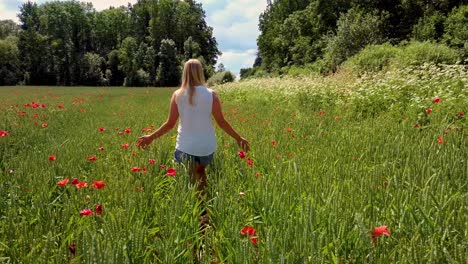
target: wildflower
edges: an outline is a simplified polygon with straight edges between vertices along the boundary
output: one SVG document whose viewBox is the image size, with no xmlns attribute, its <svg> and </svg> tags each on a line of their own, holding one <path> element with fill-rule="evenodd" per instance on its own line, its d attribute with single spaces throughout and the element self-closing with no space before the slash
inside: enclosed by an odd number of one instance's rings
<svg viewBox="0 0 468 264">
<path fill-rule="evenodd" d="M 241 151 L 238 152 L 238 156 L 242 159 L 246 158 L 245 157 L 245 152 L 241 150 Z"/>
<path fill-rule="evenodd" d="M 88 184 L 85 182 L 79 182 L 75 185 L 77 189 L 86 188 L 88 187 Z"/>
<path fill-rule="evenodd" d="M 70 179 L 66 178 L 62 180 L 57 183 L 58 188 L 59 187 L 63 187 L 67 185 L 69 181 L 69 180 Z"/>
<path fill-rule="evenodd" d="M 51 161 L 55 161 L 56 160 L 56 156 L 51 155 L 50 157 L 49 155 L 49 160 Z"/>
<path fill-rule="evenodd" d="M 126 149 L 130 148 L 129 147 L 129 144 L 127 143 L 124 144 L 123 145 L 122 143 L 121 148 Z"/>
<path fill-rule="evenodd" d="M 262 174 L 257 172 L 255 175 L 257 177 L 261 177 L 262 175 Z"/>
<path fill-rule="evenodd" d="M 138 167 L 132 167 L 132 172 L 139 172 L 141 169 Z"/>
<path fill-rule="evenodd" d="M 100 151 L 104 151 L 106 149 L 103 147 L 99 147 L 98 150 Z"/>
<path fill-rule="evenodd" d="M 241 231 L 240 234 L 243 235 L 247 235 L 252 236 L 256 235 L 256 230 L 251 226 L 246 226 L 248 227 L 244 227 Z"/>
<path fill-rule="evenodd" d="M 271 142 L 272 146 L 276 146 L 277 142 L 276 144 L 276 141 L 273 141 Z"/>
<path fill-rule="evenodd" d="M 57 106 L 59 109 L 63 109 L 63 105 L 62 104 L 58 104 Z"/>
<path fill-rule="evenodd" d="M 43 129 L 44 128 L 45 128 L 49 125 L 46 123 L 44 123 L 41 125 Z"/>
<path fill-rule="evenodd" d="M 440 98 L 437 97 L 431 101 L 434 103 L 439 103 L 440 102 Z"/>
<path fill-rule="evenodd" d="M 131 132 L 131 130 L 132 129 L 129 128 L 125 129 L 125 133 L 128 134 L 132 133 Z"/>
<path fill-rule="evenodd" d="M 4 137 L 9 136 L 9 133 L 7 131 L 1 130 L 0 131 L 0 137 Z"/>
<path fill-rule="evenodd" d="M 432 111 L 431 107 L 430 109 L 429 107 L 426 111 L 426 114 L 430 114 Z"/>
<path fill-rule="evenodd" d="M 176 170 L 173 168 L 169 168 L 167 171 L 166 176 L 175 176 L 176 174 Z"/>
<path fill-rule="evenodd" d="M 155 164 L 155 160 L 153 159 L 149 159 L 149 164 Z"/>
<path fill-rule="evenodd" d="M 93 186 L 92 184 L 92 188 L 98 189 L 102 189 L 103 188 L 106 186 L 105 182 L 101 180 L 102 181 L 94 181 Z"/>
<path fill-rule="evenodd" d="M 420 128 L 418 124 L 415 124 L 414 127 L 416 129 Z"/>
<path fill-rule="evenodd" d="M 249 166 L 253 166 L 254 164 L 254 162 L 249 158 L 248 157 L 246 161 Z"/>
<path fill-rule="evenodd" d="M 70 253 L 74 255 L 76 251 L 76 245 L 77 244 L 73 243 L 71 244 L 70 244 L 68 248 L 69 248 Z"/>
<path fill-rule="evenodd" d="M 79 182 L 79 180 L 77 178 L 73 178 L 71 184 L 74 185 L 78 184 Z"/>
<path fill-rule="evenodd" d="M 102 215 L 102 205 L 101 204 L 97 204 L 95 208 L 96 212 L 96 214 L 101 215 Z"/>
<path fill-rule="evenodd" d="M 389 235 L 391 234 L 390 230 L 387 229 L 387 226 L 383 225 L 384 226 L 376 227 L 372 230 L 372 239 L 374 243 L 375 243 L 378 237 L 382 235 L 390 236 Z"/>
<path fill-rule="evenodd" d="M 256 237 L 251 237 L 250 240 L 252 244 L 256 245 L 258 242 L 258 238 Z"/>
<path fill-rule="evenodd" d="M 464 117 L 464 113 L 463 112 L 459 112 L 458 115 L 460 117 Z"/>
<path fill-rule="evenodd" d="M 97 159 L 96 155 L 86 158 L 89 159 L 87 160 L 93 162 L 97 160 Z"/>
<path fill-rule="evenodd" d="M 103 127 L 99 127 L 98 130 L 100 132 L 104 132 L 106 129 Z"/>
<path fill-rule="evenodd" d="M 443 144 L 444 142 L 442 137 L 440 135 L 437 140 L 438 144 Z"/>
<path fill-rule="evenodd" d="M 81 210 L 80 212 L 80 216 L 89 216 L 93 215 L 93 212 L 89 209 L 86 208 L 86 209 Z"/>
<path fill-rule="evenodd" d="M 160 169 L 165 169 L 166 166 L 164 165 L 160 165 Z"/>
</svg>

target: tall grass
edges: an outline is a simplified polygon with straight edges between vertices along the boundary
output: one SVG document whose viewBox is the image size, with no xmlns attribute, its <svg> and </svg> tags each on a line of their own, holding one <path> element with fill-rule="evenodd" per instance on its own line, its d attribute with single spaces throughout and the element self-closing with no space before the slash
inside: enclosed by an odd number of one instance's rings
<svg viewBox="0 0 468 264">
<path fill-rule="evenodd" d="M 0 182 L 0 256 L 5 262 L 25 263 L 234 263 L 464 263 L 467 259 L 467 164 L 465 117 L 467 103 L 466 68 L 438 68 L 428 67 L 352 79 L 337 76 L 294 79 L 270 79 L 254 80 L 218 87 L 227 119 L 251 142 L 252 151 L 246 156 L 255 162 L 252 167 L 237 155 L 238 148 L 233 140 L 218 130 L 218 149 L 213 162 L 208 169 L 209 184 L 206 203 L 199 200 L 183 166 L 172 163 L 172 155 L 175 142 L 175 131 L 155 142 L 146 150 L 137 150 L 134 143 L 144 128 L 158 127 L 166 118 L 172 89 L 82 88 L 13 87 L 1 89 L 0 130 L 8 130 L 9 136 L 0 138 L 1 175 Z M 89 184 L 88 188 L 77 189 L 72 185 L 57 187 L 58 180 L 76 178 Z M 199 216 L 203 210 L 208 210 L 211 220 L 203 235 L 199 229 Z M 372 240 L 371 229 L 385 224 L 392 234 Z M 251 226 L 257 231 L 257 244 L 240 234 L 241 228 Z M 96 204 L 102 204 L 103 215 L 80 216 L 80 211 L 86 207 L 95 211 Z M 101 190 L 90 188 L 94 180 L 105 180 L 106 186 Z M 46 108 L 31 108 L 23 105 L 32 101 L 46 104 Z M 177 168 L 176 177 L 165 176 L 168 167 Z M 134 166 L 147 167 L 147 172 L 131 172 Z M 92 154 L 97 156 L 95 163 L 87 160 Z M 127 150 L 120 146 L 125 143 L 131 145 Z M 57 159 L 50 162 L 49 155 L 55 155 Z M 155 159 L 157 164 L 149 164 L 149 159 Z M 69 246 L 76 246 L 74 255 Z M 22 117 L 17 111 L 27 112 Z"/>
</svg>

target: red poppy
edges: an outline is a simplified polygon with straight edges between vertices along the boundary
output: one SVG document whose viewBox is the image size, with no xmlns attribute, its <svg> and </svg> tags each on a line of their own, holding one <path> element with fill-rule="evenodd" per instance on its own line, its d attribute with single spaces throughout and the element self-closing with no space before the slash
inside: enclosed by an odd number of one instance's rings
<svg viewBox="0 0 468 264">
<path fill-rule="evenodd" d="M 256 245 L 258 242 L 258 238 L 256 237 L 250 237 L 250 240 L 252 244 Z"/>
<path fill-rule="evenodd" d="M 96 213 L 96 214 L 101 215 L 102 215 L 102 206 L 103 205 L 100 204 L 96 205 L 95 209 Z"/>
<path fill-rule="evenodd" d="M 129 147 L 129 144 L 127 143 L 124 144 L 123 145 L 122 143 L 121 148 L 126 149 L 130 148 Z"/>
<path fill-rule="evenodd" d="M 80 109 L 81 112 L 84 113 L 87 111 L 84 109 Z"/>
<path fill-rule="evenodd" d="M 256 235 L 256 231 L 252 226 L 249 226 L 242 228 L 240 234 L 243 235 L 254 236 Z"/>
<path fill-rule="evenodd" d="M 7 131 L 1 130 L 0 131 L 0 137 L 4 137 L 9 136 L 9 133 Z"/>
<path fill-rule="evenodd" d="M 440 102 L 440 98 L 437 97 L 431 101 L 434 103 L 439 103 Z"/>
<path fill-rule="evenodd" d="M 464 113 L 463 112 L 459 112 L 458 115 L 459 117 L 463 117 L 464 115 Z"/>
<path fill-rule="evenodd" d="M 377 242 L 376 241 L 379 236 L 384 235 L 389 236 L 391 234 L 390 230 L 387 229 L 387 226 L 383 225 L 384 226 L 376 227 L 372 230 L 372 238 L 373 242 Z"/>
<path fill-rule="evenodd" d="M 139 172 L 141 169 L 138 167 L 132 167 L 132 172 Z"/>
<path fill-rule="evenodd" d="M 92 156 L 91 156 L 87 158 L 88 160 L 89 161 L 93 162 L 97 160 L 97 159 L 96 155 Z"/>
<path fill-rule="evenodd" d="M 71 182 L 72 185 L 75 185 L 79 183 L 79 180 L 77 178 L 73 178 Z"/>
<path fill-rule="evenodd" d="M 92 188 L 98 189 L 102 189 L 103 188 L 106 186 L 105 182 L 101 180 L 102 181 L 94 181 L 93 186 L 92 184 Z"/>
<path fill-rule="evenodd" d="M 160 165 L 160 169 L 165 169 L 166 166 L 164 165 Z"/>
<path fill-rule="evenodd" d="M 131 129 L 130 128 L 126 128 L 128 129 L 125 129 L 125 133 L 127 134 L 131 133 Z"/>
<path fill-rule="evenodd" d="M 99 149 L 97 150 L 103 151 L 106 149 L 103 147 L 99 147 Z"/>
<path fill-rule="evenodd" d="M 155 164 L 155 160 L 153 159 L 149 159 L 149 164 Z"/>
<path fill-rule="evenodd" d="M 241 151 L 238 152 L 238 156 L 242 159 L 246 158 L 245 157 L 245 152 L 241 150 Z"/>
<path fill-rule="evenodd" d="M 76 247 L 75 243 L 71 243 L 73 244 L 70 244 L 68 248 L 69 248 L 70 253 L 74 255 L 76 251 Z"/>
<path fill-rule="evenodd" d="M 144 173 L 146 173 L 148 169 L 145 167 L 142 169 L 143 174 Z"/>
<path fill-rule="evenodd" d="M 273 141 L 271 142 L 272 146 L 276 146 L 277 142 L 276 144 L 276 141 Z"/>
<path fill-rule="evenodd" d="M 59 187 L 63 187 L 67 185 L 69 181 L 69 180 L 70 179 L 66 178 L 62 180 L 57 183 L 58 188 Z"/>
<path fill-rule="evenodd" d="M 43 108 L 46 108 L 46 105 L 45 104 L 41 104 L 42 109 Z"/>
<path fill-rule="evenodd" d="M 443 144 L 444 142 L 442 137 L 440 135 L 437 140 L 438 144 Z"/>
<path fill-rule="evenodd" d="M 166 176 L 175 176 L 176 174 L 176 170 L 173 168 L 169 168 L 167 171 Z"/>
<path fill-rule="evenodd" d="M 123 135 L 123 132 L 120 131 L 119 133 L 118 131 L 118 135 Z"/>
<path fill-rule="evenodd" d="M 89 209 L 86 208 L 86 209 L 81 210 L 80 212 L 80 216 L 89 216 L 93 215 L 93 212 Z"/>
<path fill-rule="evenodd" d="M 63 105 L 62 104 L 58 104 L 57 106 L 59 109 L 63 109 Z"/>
<path fill-rule="evenodd" d="M 255 176 L 257 177 L 261 177 L 263 175 L 260 173 L 256 173 Z"/>
<path fill-rule="evenodd" d="M 85 182 L 79 182 L 75 185 L 77 189 L 83 188 L 87 188 L 88 186 L 89 185 Z"/>
<path fill-rule="evenodd" d="M 248 157 L 246 161 L 249 166 L 253 166 L 254 164 L 254 162 L 249 158 Z"/>
<path fill-rule="evenodd" d="M 429 107 L 426 111 L 426 114 L 430 114 L 432 111 L 431 107 L 430 109 Z"/>
<path fill-rule="evenodd" d="M 420 128 L 418 124 L 415 124 L 414 127 L 415 128 L 417 129 Z"/>
<path fill-rule="evenodd" d="M 43 129 L 44 128 L 45 128 L 49 125 L 46 123 L 44 123 L 41 125 Z"/>
<path fill-rule="evenodd" d="M 56 160 L 56 156 L 51 155 L 50 157 L 49 155 L 49 160 L 51 161 L 55 161 Z"/>
<path fill-rule="evenodd" d="M 100 132 L 104 132 L 106 129 L 103 127 L 99 127 L 98 130 Z"/>
</svg>

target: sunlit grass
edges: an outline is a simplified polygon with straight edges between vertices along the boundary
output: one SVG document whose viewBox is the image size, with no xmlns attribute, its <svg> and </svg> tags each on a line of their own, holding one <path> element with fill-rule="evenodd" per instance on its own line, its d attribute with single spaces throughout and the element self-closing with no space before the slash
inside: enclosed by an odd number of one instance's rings
<svg viewBox="0 0 468 264">
<path fill-rule="evenodd" d="M 1 175 L 0 184 L 0 256 L 6 261 L 26 263 L 145 263 L 190 263 L 198 260 L 203 263 L 364 263 L 427 263 L 465 262 L 467 239 L 467 161 L 465 125 L 466 101 L 466 78 L 450 69 L 433 72 L 423 69 L 427 74 L 417 78 L 411 73 L 343 81 L 336 77 L 332 79 L 255 80 L 217 88 L 223 101 L 223 109 L 233 126 L 250 141 L 252 150 L 247 156 L 255 162 L 251 167 L 237 155 L 238 148 L 234 141 L 218 130 L 218 150 L 208 172 L 209 185 L 207 203 L 199 201 L 183 167 L 172 162 L 176 130 L 153 143 L 148 150 L 136 150 L 135 141 L 143 129 L 156 128 L 166 119 L 172 89 L 17 87 L 0 88 L 0 130 L 8 130 L 9 136 L 0 138 Z M 77 178 L 88 183 L 88 188 L 77 189 L 72 185 L 58 188 L 57 183 L 64 178 Z M 210 214 L 211 222 L 204 236 L 200 233 L 198 216 L 206 208 Z M 372 243 L 371 229 L 385 224 L 392 233 Z M 257 231 L 258 241 L 255 245 L 239 232 L 245 226 L 252 226 Z M 86 207 L 94 211 L 97 204 L 102 204 L 103 215 L 80 216 L 80 211 Z M 90 187 L 95 180 L 105 180 L 106 186 L 99 190 Z M 32 101 L 46 104 L 46 108 L 31 108 L 23 105 Z M 165 176 L 168 167 L 177 168 L 176 177 Z M 148 171 L 131 172 L 135 166 Z M 94 155 L 98 159 L 91 163 L 87 158 Z M 438 103 L 431 102 L 436 96 L 442 100 Z M 434 111 L 425 115 L 425 108 L 430 108 Z M 50 162 L 49 155 L 55 155 L 57 159 Z M 156 164 L 149 164 L 149 159 L 156 159 Z M 128 142 L 129 149 L 121 148 Z"/>
</svg>

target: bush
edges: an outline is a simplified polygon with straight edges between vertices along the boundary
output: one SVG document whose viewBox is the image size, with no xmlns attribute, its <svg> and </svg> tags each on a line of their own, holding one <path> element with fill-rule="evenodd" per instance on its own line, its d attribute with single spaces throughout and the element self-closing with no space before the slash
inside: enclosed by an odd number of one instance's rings
<svg viewBox="0 0 468 264">
<path fill-rule="evenodd" d="M 230 82 L 233 82 L 236 78 L 234 74 L 229 71 L 225 71 L 223 72 L 219 72 L 213 75 L 208 81 L 208 86 L 213 86 L 222 84 Z"/>
<path fill-rule="evenodd" d="M 344 63 L 344 68 L 350 68 L 354 72 L 360 74 L 367 72 L 375 72 L 380 71 L 388 67 L 391 61 L 401 52 L 399 48 L 395 47 L 388 43 L 378 45 L 370 45 L 365 48 L 360 52 L 352 57 Z"/>
<path fill-rule="evenodd" d="M 393 64 L 397 67 L 403 67 L 412 65 L 414 66 L 418 65 L 422 65 L 426 63 L 441 64 L 455 64 L 459 60 L 459 56 L 457 51 L 443 44 L 439 44 L 427 41 L 425 42 L 419 42 L 413 41 L 406 45 L 401 46 L 400 49 L 401 50 L 396 57 L 392 60 L 392 64 Z"/>
</svg>

